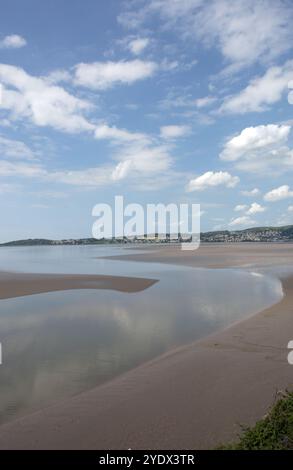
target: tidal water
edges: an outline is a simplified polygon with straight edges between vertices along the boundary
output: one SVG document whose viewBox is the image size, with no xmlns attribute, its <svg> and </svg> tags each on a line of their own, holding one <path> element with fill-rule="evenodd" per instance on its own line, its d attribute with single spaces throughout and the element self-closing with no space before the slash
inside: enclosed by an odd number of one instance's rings
<svg viewBox="0 0 293 470">
<path fill-rule="evenodd" d="M 139 293 L 125 293 L 102 290 L 74 290 L 33 295 L 10 299 L 0 300 L 0 341 L 2 345 L 2 364 L 0 368 L 0 423 L 7 421 L 92 388 L 177 346 L 189 343 L 227 326 L 278 301 L 282 295 L 281 284 L 276 278 L 258 273 L 231 269 L 210 270 L 159 264 L 103 259 L 103 256 L 128 253 L 128 249 L 121 247 L 68 246 L 60 247 L 0 248 L 0 271 L 105 274 L 136 276 L 158 279 L 158 283 Z"/>
</svg>

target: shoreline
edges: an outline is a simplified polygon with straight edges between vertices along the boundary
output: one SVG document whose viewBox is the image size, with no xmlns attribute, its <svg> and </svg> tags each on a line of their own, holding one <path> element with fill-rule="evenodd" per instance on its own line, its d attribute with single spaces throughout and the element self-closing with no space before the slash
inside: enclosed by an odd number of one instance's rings
<svg viewBox="0 0 293 470">
<path fill-rule="evenodd" d="M 195 342 L 172 350 L 89 391 L 70 399 L 2 425 L 0 429 L 0 449 L 128 449 L 200 449 L 213 448 L 234 439 L 240 430 L 240 424 L 249 425 L 262 417 L 272 403 L 276 390 L 293 387 L 293 369 L 287 362 L 287 344 L 293 337 L 293 316 L 290 309 L 293 304 L 293 275 L 281 279 L 284 295 L 281 301 L 262 311 L 229 326 L 225 329 Z M 183 251 L 172 255 L 165 253 L 147 253 L 143 255 L 127 255 L 123 258 L 143 257 L 156 256 L 156 263 L 160 257 L 178 264 L 186 264 Z M 198 259 L 193 258 L 193 265 L 200 267 Z M 292 266 L 292 259 L 287 256 L 288 264 Z"/>
<path fill-rule="evenodd" d="M 181 250 L 180 246 L 153 246 L 145 247 L 144 253 L 134 253 L 138 248 L 134 248 L 131 253 L 121 255 L 105 256 L 104 259 L 135 261 L 155 263 L 162 263 L 180 265 L 193 267 L 217 269 L 234 268 L 255 268 L 256 265 L 264 267 L 277 266 L 293 266 L 293 244 L 277 243 L 249 243 L 223 243 L 222 244 L 202 243 L 197 250 Z"/>
</svg>

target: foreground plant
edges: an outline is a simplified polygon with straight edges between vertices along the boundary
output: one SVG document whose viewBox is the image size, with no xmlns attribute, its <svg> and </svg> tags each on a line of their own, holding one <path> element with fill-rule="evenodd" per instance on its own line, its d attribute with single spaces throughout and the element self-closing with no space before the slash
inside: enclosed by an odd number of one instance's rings
<svg viewBox="0 0 293 470">
<path fill-rule="evenodd" d="M 256 426 L 244 428 L 244 432 L 240 438 L 239 441 L 220 448 L 224 450 L 293 450 L 293 392 L 286 392 L 272 407 L 266 416 L 254 425 Z"/>
</svg>

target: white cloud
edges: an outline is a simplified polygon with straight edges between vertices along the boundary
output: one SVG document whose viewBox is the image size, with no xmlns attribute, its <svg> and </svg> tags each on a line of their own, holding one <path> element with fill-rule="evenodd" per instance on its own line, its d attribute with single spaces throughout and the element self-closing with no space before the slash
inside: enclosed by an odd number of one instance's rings
<svg viewBox="0 0 293 470">
<path fill-rule="evenodd" d="M 121 162 L 116 166 L 111 175 L 112 180 L 117 181 L 124 179 L 129 173 L 130 169 L 131 169 L 132 161 L 130 160 L 126 160 L 122 162 Z"/>
<path fill-rule="evenodd" d="M 75 96 L 56 84 L 61 81 L 69 81 L 69 76 L 61 70 L 44 77 L 34 77 L 18 67 L 0 64 L 1 111 L 5 110 L 11 122 L 27 120 L 37 126 L 49 126 L 60 131 L 74 133 L 89 132 L 92 137 L 98 140 L 108 140 L 114 148 L 111 155 L 111 161 L 106 164 L 91 168 L 58 170 L 47 169 L 42 163 L 38 162 L 32 151 L 23 143 L 19 141 L 12 141 L 0 136 L 0 149 L 3 158 L 0 163 L 0 175 L 10 177 L 34 178 L 40 181 L 46 181 L 78 186 L 94 187 L 113 183 L 128 178 L 140 187 L 147 180 L 161 177 L 170 181 L 170 170 L 173 158 L 170 154 L 170 146 L 159 144 L 157 140 L 150 136 L 139 132 L 133 132 L 103 123 L 99 124 L 89 121 L 85 114 L 93 109 L 91 103 Z M 109 70 L 109 76 L 106 72 L 101 79 L 100 85 L 109 86 L 119 81 L 131 82 L 140 79 L 145 74 L 151 74 L 155 68 L 151 65 L 148 70 L 148 63 L 137 60 L 130 62 L 118 62 L 117 74 L 112 74 L 113 70 Z M 183 126 L 176 132 L 182 134 L 188 129 Z M 140 67 L 146 65 L 146 69 L 138 71 Z M 30 163 L 26 160 L 35 160 Z"/>
<path fill-rule="evenodd" d="M 267 110 L 269 106 L 279 101 L 287 90 L 289 80 L 293 78 L 293 62 L 292 60 L 281 66 L 274 66 L 268 69 L 266 73 L 263 76 L 252 79 L 247 87 L 237 94 L 227 97 L 224 101 L 219 110 L 220 113 L 241 114 L 252 112 L 261 112 Z"/>
<path fill-rule="evenodd" d="M 164 21 L 163 28 L 178 32 L 184 39 L 201 41 L 208 48 L 214 46 L 219 50 L 228 63 L 233 64 L 235 70 L 258 62 L 264 62 L 274 59 L 291 48 L 292 40 L 292 9 L 289 2 L 285 2 L 281 0 L 263 0 L 259 1 L 249 0 L 244 1 L 240 0 L 211 0 L 207 2 L 202 0 L 149 0 L 138 3 L 129 3 L 129 7 L 117 19 L 125 26 L 129 28 L 141 28 L 142 24 L 150 19 L 152 20 L 151 15 L 159 14 Z"/>
<path fill-rule="evenodd" d="M 34 159 L 34 154 L 32 150 L 24 143 L 20 141 L 13 140 L 0 136 L 0 154 L 2 158 L 22 159 L 26 159 L 30 160 Z"/>
<path fill-rule="evenodd" d="M 190 127 L 186 125 L 168 125 L 166 126 L 162 126 L 160 129 L 160 134 L 163 139 L 174 139 L 179 138 L 185 136 L 190 133 Z"/>
<path fill-rule="evenodd" d="M 287 208 L 288 212 L 293 212 L 293 205 L 288 206 L 288 210 Z"/>
<path fill-rule="evenodd" d="M 61 183 L 69 185 L 93 188 L 117 182 L 127 178 L 141 190 L 144 186 L 144 182 L 149 181 L 146 189 L 158 189 L 159 185 L 158 180 L 153 188 L 149 178 L 160 177 L 164 183 L 171 181 L 170 169 L 173 162 L 167 145 L 157 145 L 148 136 L 131 133 L 127 131 L 109 127 L 105 125 L 97 128 L 97 138 L 105 138 L 118 145 L 116 146 L 110 163 L 94 167 L 77 170 L 49 170 L 42 163 L 35 159 L 33 152 L 23 143 L 0 137 L 0 149 L 3 159 L 0 160 L 0 176 L 9 177 L 32 178 L 42 181 Z"/>
<path fill-rule="evenodd" d="M 75 186 L 87 187 L 91 188 L 103 186 L 109 184 L 111 181 L 111 176 L 113 168 L 109 166 L 99 166 L 101 167 L 96 167 L 79 170 L 71 170 L 57 171 L 46 174 L 45 177 L 46 180 L 51 181 L 62 183 Z"/>
<path fill-rule="evenodd" d="M 78 64 L 75 68 L 74 83 L 81 86 L 87 87 L 94 90 L 103 90 L 108 89 L 118 84 L 131 84 L 137 81 L 148 78 L 153 76 L 157 69 L 157 64 L 153 62 L 136 59 L 131 61 L 124 61 L 114 62 L 110 61 L 106 62 L 82 63 Z"/>
<path fill-rule="evenodd" d="M 91 109 L 92 105 L 87 101 L 77 98 L 59 86 L 50 85 L 45 79 L 32 76 L 28 74 L 21 68 L 9 65 L 0 64 L 0 82 L 2 82 L 2 99 L 0 104 L 0 108 L 9 111 L 11 120 L 24 119 L 28 119 L 38 126 L 49 126 L 62 131 L 73 133 L 78 133 L 84 131 L 94 131 L 96 126 L 90 123 L 83 115 L 84 112 Z"/>
<path fill-rule="evenodd" d="M 207 107 L 214 103 L 216 100 L 217 102 L 217 98 L 212 96 L 207 96 L 205 97 L 199 98 L 195 100 L 195 104 L 197 108 L 202 108 Z"/>
<path fill-rule="evenodd" d="M 229 226 L 233 227 L 236 226 L 251 226 L 256 224 L 256 222 L 248 216 L 240 216 L 242 217 L 235 218 L 230 221 Z"/>
<path fill-rule="evenodd" d="M 185 108 L 194 107 L 195 105 L 195 101 L 190 93 L 186 94 L 188 93 L 181 92 L 181 90 L 177 91 L 177 90 L 172 89 L 168 91 L 166 98 L 159 102 L 160 107 L 164 109 L 179 108 Z"/>
<path fill-rule="evenodd" d="M 25 142 L 9 139 L 0 135 L 0 177 L 7 177 L 35 178 L 39 179 L 45 177 L 48 173 L 40 162 L 36 156 L 39 152 L 35 152 L 24 143 Z M 7 186 L 2 184 L 1 188 L 13 188 L 13 184 L 9 183 Z"/>
<path fill-rule="evenodd" d="M 145 134 L 112 127 L 105 123 L 98 125 L 92 123 L 84 117 L 83 113 L 91 109 L 91 104 L 72 95 L 59 86 L 52 85 L 46 78 L 33 77 L 20 68 L 0 64 L 0 82 L 4 83 L 2 97 L 1 108 L 10 112 L 10 120 L 21 120 L 28 119 L 38 126 L 49 126 L 62 131 L 74 133 L 90 132 L 96 140 L 108 140 L 113 144 L 120 144 L 119 151 L 114 154 L 114 160 L 119 162 L 102 168 L 87 169 L 83 171 L 61 172 L 55 173 L 56 178 L 61 178 L 61 181 L 73 184 L 79 182 L 86 185 L 86 181 L 98 183 L 120 179 L 128 175 L 130 168 L 133 174 L 145 171 L 147 175 L 166 170 L 171 165 L 171 159 L 167 147 L 154 145 L 153 139 Z M 29 149 L 25 148 L 20 142 L 9 143 L 7 139 L 2 138 L 0 145 L 6 156 L 30 156 Z M 9 174 L 39 174 L 41 168 L 23 166 L 13 167 L 7 164 L 2 170 Z M 131 165 L 124 164 L 124 160 L 131 160 Z"/>
<path fill-rule="evenodd" d="M 178 68 L 179 64 L 178 60 L 170 61 L 167 59 L 163 59 L 160 64 L 160 69 L 163 71 L 167 72 L 172 71 Z"/>
<path fill-rule="evenodd" d="M 47 75 L 48 76 L 43 77 L 48 83 L 52 84 L 56 84 L 64 82 L 71 82 L 72 78 L 70 72 L 67 71 L 62 69 L 56 69 L 58 70 L 54 70 Z"/>
<path fill-rule="evenodd" d="M 246 214 L 249 215 L 253 215 L 257 213 L 261 213 L 265 211 L 266 209 L 266 208 L 257 203 L 253 202 L 250 207 L 247 211 Z"/>
<path fill-rule="evenodd" d="M 47 173 L 41 166 L 41 165 L 22 162 L 12 162 L 4 160 L 0 160 L 0 176 L 5 176 L 11 177 L 9 176 L 32 177 L 41 177 L 46 175 Z"/>
<path fill-rule="evenodd" d="M 288 185 L 283 185 L 270 191 L 265 194 L 264 199 L 266 201 L 270 202 L 274 202 L 293 197 L 293 191 L 291 191 Z"/>
<path fill-rule="evenodd" d="M 171 181 L 171 172 L 172 158 L 169 152 L 169 145 L 158 145 L 156 140 L 145 134 L 129 132 L 128 130 L 102 124 L 93 126 L 93 136 L 97 139 L 108 139 L 111 144 L 115 144 L 111 162 L 100 166 L 75 170 L 49 170 L 40 162 L 36 159 L 34 154 L 23 142 L 11 140 L 0 136 L 0 148 L 1 154 L 5 159 L 0 160 L 0 176 L 10 177 L 33 178 L 39 181 L 55 182 L 69 185 L 93 188 L 117 182 L 127 178 L 140 189 L 144 187 L 144 183 L 147 184 L 147 189 L 152 189 L 152 185 L 159 176 L 165 184 Z M 154 189 L 158 189 L 159 184 L 157 180 Z"/>
<path fill-rule="evenodd" d="M 249 127 L 242 130 L 240 134 L 227 141 L 220 155 L 220 159 L 227 161 L 235 161 L 247 154 L 260 149 L 267 148 L 275 144 L 279 144 L 286 141 L 290 132 L 290 126 L 286 125 L 278 125 L 270 124 L 268 125 L 262 125 L 254 127 Z"/>
<path fill-rule="evenodd" d="M 125 129 L 120 129 L 114 126 L 111 127 L 106 124 L 104 124 L 97 126 L 94 134 L 96 139 L 101 140 L 103 139 L 116 141 L 119 142 L 130 142 L 135 141 L 148 142 L 149 138 L 145 134 L 139 133 L 134 133 L 130 132 Z"/>
<path fill-rule="evenodd" d="M 238 212 L 246 210 L 248 206 L 246 205 L 237 205 L 234 207 L 234 211 Z"/>
<path fill-rule="evenodd" d="M 248 197 L 251 197 L 259 195 L 260 191 L 258 188 L 255 188 L 251 190 L 245 190 L 241 191 L 241 194 Z"/>
<path fill-rule="evenodd" d="M 113 157 L 117 162 L 102 166 L 83 169 L 81 170 L 71 170 L 46 172 L 42 175 L 44 179 L 75 186 L 83 186 L 91 188 L 108 185 L 112 183 L 118 182 L 127 178 L 131 184 L 136 184 L 138 189 L 152 189 L 151 187 L 147 188 L 143 187 L 143 182 L 148 180 L 150 177 L 154 178 L 161 174 L 163 178 L 168 175 L 172 160 L 168 152 L 168 148 L 164 146 L 148 146 L 137 142 L 124 145 L 117 152 Z M 161 178 L 159 183 L 153 188 L 157 190 L 160 185 Z M 148 186 L 152 185 L 150 180 Z"/>
<path fill-rule="evenodd" d="M 220 155 L 220 159 L 226 161 L 234 162 L 236 168 L 241 170 L 254 172 L 268 170 L 274 168 L 277 172 L 281 172 L 289 168 L 293 168 L 293 151 L 285 145 L 289 135 L 291 127 L 288 125 L 281 125 L 269 124 L 246 128 L 240 133 L 227 141 Z"/>
<path fill-rule="evenodd" d="M 146 177 L 158 173 L 164 173 L 171 167 L 172 159 L 169 153 L 169 147 L 165 145 L 149 145 L 139 142 L 135 142 L 118 149 L 115 157 L 113 158 L 120 162 L 132 162 L 127 164 L 127 174 L 131 168 L 131 172 L 132 176 L 138 175 Z"/>
<path fill-rule="evenodd" d="M 239 205 L 235 206 L 234 211 L 239 212 L 244 212 L 245 210 L 245 214 L 249 216 L 257 213 L 261 213 L 265 211 L 266 209 L 266 208 L 257 203 L 253 202 L 250 206 L 246 205 Z"/>
<path fill-rule="evenodd" d="M 208 45 L 212 44 L 217 46 L 221 51 L 224 57 L 232 63 L 236 63 L 240 66 L 245 65 L 250 65 L 258 61 L 265 61 L 277 57 L 282 53 L 290 49 L 292 41 L 292 30 L 291 26 L 292 10 L 289 6 L 287 9 L 284 2 L 280 0 L 264 0 L 256 2 L 255 0 L 235 0 L 232 2 L 228 0 L 214 0 L 210 6 L 210 2 L 205 2 L 205 6 L 198 16 L 199 24 L 194 25 L 198 30 L 198 34 Z"/>
<path fill-rule="evenodd" d="M 28 43 L 26 41 L 22 36 L 14 34 L 12 35 L 5 36 L 4 39 L 0 40 L 0 49 L 15 49 L 23 47 Z"/>
<path fill-rule="evenodd" d="M 123 129 L 119 129 L 115 127 L 110 127 L 105 124 L 97 127 L 95 134 L 96 139 L 107 139 L 116 145 L 116 150 L 112 156 L 114 160 L 118 162 L 111 172 L 111 180 L 116 181 L 121 180 L 127 177 L 131 177 L 148 178 L 150 175 L 161 174 L 170 169 L 172 159 L 169 153 L 169 147 L 166 145 L 157 145 L 155 140 L 143 133 L 133 133 Z"/>
<path fill-rule="evenodd" d="M 149 45 L 150 41 L 148 38 L 138 38 L 131 40 L 128 45 L 129 50 L 135 55 L 140 55 L 146 48 Z"/>
<path fill-rule="evenodd" d="M 0 136 L 0 176 L 5 177 L 24 177 L 37 178 L 45 176 L 47 173 L 38 160 L 33 150 L 30 149 L 24 142 L 10 139 Z M 7 187 L 14 187 L 10 183 Z"/>
<path fill-rule="evenodd" d="M 240 179 L 236 176 L 232 176 L 230 173 L 221 171 L 217 172 L 209 171 L 194 179 L 190 180 L 190 181 L 187 187 L 187 191 L 191 192 L 192 191 L 201 191 L 207 188 L 222 185 L 226 186 L 228 188 L 234 188 L 238 183 Z"/>
<path fill-rule="evenodd" d="M 145 140 L 123 140 L 119 141 L 120 135 L 117 140 L 122 144 L 118 146 L 112 156 L 113 162 L 106 165 L 78 170 L 71 170 L 47 172 L 44 176 L 45 179 L 52 180 L 70 185 L 91 187 L 95 187 L 107 185 L 126 179 L 132 184 L 136 184 L 139 190 L 144 188 L 144 181 L 148 181 L 148 178 L 159 177 L 163 179 L 169 175 L 172 159 L 169 153 L 169 147 L 162 145 L 155 145 Z M 158 189 L 157 183 L 154 189 Z M 151 185 L 151 182 L 147 185 Z M 146 189 L 152 189 L 151 187 Z"/>
</svg>

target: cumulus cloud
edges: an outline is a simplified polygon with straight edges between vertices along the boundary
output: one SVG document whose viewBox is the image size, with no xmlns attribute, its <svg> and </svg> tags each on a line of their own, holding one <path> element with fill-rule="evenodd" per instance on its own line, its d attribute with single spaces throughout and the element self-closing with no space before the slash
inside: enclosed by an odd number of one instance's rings
<svg viewBox="0 0 293 470">
<path fill-rule="evenodd" d="M 274 66 L 269 68 L 263 76 L 255 78 L 250 81 L 249 85 L 237 94 L 227 97 L 224 101 L 219 109 L 219 113 L 238 114 L 244 114 L 250 112 L 261 112 L 266 110 L 273 104 L 279 101 L 287 90 L 289 81 L 293 78 L 293 60 L 287 62 L 282 66 Z"/>
<path fill-rule="evenodd" d="M 293 192 L 288 185 L 283 185 L 270 191 L 265 194 L 264 199 L 266 201 L 270 202 L 274 202 L 293 197 Z"/>
<path fill-rule="evenodd" d="M 237 205 L 234 207 L 234 211 L 238 212 L 246 210 L 248 206 L 246 205 Z"/>
<path fill-rule="evenodd" d="M 288 210 L 287 208 L 288 212 L 293 212 L 293 205 L 288 206 Z"/>
<path fill-rule="evenodd" d="M 138 38 L 131 40 L 128 45 L 129 50 L 135 55 L 139 55 L 146 49 L 150 42 L 151 41 L 147 38 Z"/>
<path fill-rule="evenodd" d="M 136 133 L 130 132 L 125 129 L 120 129 L 115 126 L 110 127 L 106 124 L 103 124 L 96 127 L 94 134 L 95 138 L 99 140 L 111 140 L 119 142 L 117 143 L 124 142 L 130 142 L 135 141 L 148 142 L 149 138 L 145 134 L 141 133 Z"/>
<path fill-rule="evenodd" d="M 257 213 L 261 213 L 265 211 L 266 209 L 266 208 L 255 202 L 250 205 L 251 206 L 245 205 L 236 205 L 234 209 L 234 211 L 239 212 L 246 212 L 244 213 L 248 216 L 253 215 Z"/>
<path fill-rule="evenodd" d="M 230 221 L 229 226 L 233 227 L 236 226 L 251 226 L 256 224 L 256 222 L 248 216 L 242 216 L 233 219 Z"/>
<path fill-rule="evenodd" d="M 34 179 L 41 181 L 60 183 L 68 185 L 92 188 L 107 185 L 112 182 L 114 182 L 126 177 L 124 165 L 123 164 L 119 165 L 115 168 L 113 164 L 79 170 L 65 170 L 59 171 L 46 169 L 43 165 L 34 163 L 16 162 L 11 162 L 3 160 L 0 163 L 0 176 L 9 177 L 13 177 Z"/>
<path fill-rule="evenodd" d="M 132 162 L 127 164 L 127 171 L 131 169 L 132 177 L 139 174 L 147 176 L 153 175 L 157 173 L 164 173 L 171 167 L 172 159 L 169 152 L 169 147 L 165 145 L 146 145 L 139 142 L 133 143 L 120 148 L 114 156 L 119 162 Z"/>
<path fill-rule="evenodd" d="M 290 126 L 286 125 L 278 125 L 270 124 L 268 125 L 262 125 L 254 127 L 250 127 L 246 128 L 239 134 L 227 141 L 223 150 L 220 155 L 220 159 L 227 161 L 234 161 L 239 159 L 245 155 L 254 151 L 258 151 L 260 149 L 267 148 L 275 144 L 279 144 L 286 141 L 290 132 Z"/>
<path fill-rule="evenodd" d="M 241 191 L 241 194 L 248 197 L 251 197 L 259 195 L 260 191 L 258 188 L 254 188 L 251 190 L 245 190 Z"/>
<path fill-rule="evenodd" d="M 203 108 L 207 107 L 211 105 L 216 101 L 217 101 L 217 98 L 212 96 L 207 96 L 205 97 L 199 98 L 195 100 L 195 104 L 197 108 Z"/>
<path fill-rule="evenodd" d="M 2 99 L 0 104 L 0 108 L 9 111 L 11 120 L 28 119 L 38 126 L 44 127 L 49 126 L 59 130 L 71 133 L 76 133 L 84 131 L 94 131 L 95 126 L 88 121 L 82 114 L 92 107 L 90 103 L 74 96 L 61 87 L 52 85 L 42 78 L 31 76 L 22 69 L 11 65 L 0 64 L 0 84 L 2 81 Z"/>
<path fill-rule="evenodd" d="M 131 160 L 126 160 L 124 161 L 119 163 L 112 172 L 111 176 L 112 180 L 117 181 L 124 179 L 128 175 L 131 168 L 132 162 Z"/>
<path fill-rule="evenodd" d="M 122 146 L 113 157 L 114 162 L 107 165 L 77 170 L 51 172 L 45 175 L 45 178 L 64 183 L 70 185 L 92 187 L 102 186 L 121 181 L 127 178 L 134 184 L 138 184 L 138 189 L 141 189 L 138 183 L 160 174 L 166 176 L 171 166 L 172 161 L 167 147 L 163 146 L 147 145 L 135 142 Z"/>
<path fill-rule="evenodd" d="M 72 78 L 70 72 L 66 70 L 62 69 L 56 69 L 58 70 L 54 70 L 47 75 L 48 76 L 42 77 L 50 84 L 58 84 L 64 82 L 71 82 Z"/>
<path fill-rule="evenodd" d="M 232 2 L 228 0 L 214 0 L 210 8 L 210 2 L 205 2 L 205 6 L 198 17 L 200 25 L 196 25 L 199 35 L 207 45 L 214 44 L 220 49 L 224 57 L 232 63 L 237 63 L 239 66 L 250 65 L 258 61 L 267 61 L 290 49 L 290 42 L 292 39 L 291 18 L 292 20 L 292 9 L 286 6 L 284 2 L 280 0 L 264 0 L 260 2 L 255 2 L 255 0 L 245 0 L 247 1 L 237 0 Z"/>
<path fill-rule="evenodd" d="M 2 93 L 1 108 L 7 112 L 11 121 L 22 120 L 28 120 L 37 126 L 49 126 L 60 131 L 72 133 L 88 132 L 92 137 L 98 140 L 107 140 L 114 148 L 111 154 L 111 162 L 95 167 L 75 170 L 75 169 L 61 171 L 49 170 L 37 160 L 34 154 L 22 141 L 12 141 L 5 137 L 0 136 L 0 150 L 3 158 L 0 165 L 0 175 L 31 178 L 73 185 L 94 187 L 107 184 L 129 178 L 137 182 L 155 176 L 168 174 L 172 164 L 172 159 L 169 146 L 160 144 L 150 136 L 139 132 L 133 132 L 103 123 L 95 124 L 86 118 L 84 114 L 92 110 L 92 105 L 87 101 L 76 97 L 53 83 L 52 77 L 33 77 L 20 68 L 8 65 L 0 64 L 0 82 L 2 86 Z M 35 158 L 35 162 L 26 162 Z M 182 128 L 179 133 L 184 134 Z"/>
<path fill-rule="evenodd" d="M 185 136 L 190 133 L 190 127 L 186 125 L 168 125 L 166 126 L 162 126 L 160 129 L 160 134 L 163 139 L 174 139 L 179 138 Z"/>
<path fill-rule="evenodd" d="M 111 143 L 115 145 L 115 150 L 112 156 L 113 160 L 118 162 L 112 170 L 110 178 L 114 181 L 118 181 L 127 178 L 145 178 L 157 174 L 162 174 L 170 169 L 172 162 L 172 158 L 170 154 L 168 145 L 159 145 L 156 141 L 146 134 L 130 132 L 124 129 L 119 129 L 114 126 L 110 127 L 105 124 L 96 128 L 95 135 L 95 139 L 108 139 Z"/>
<path fill-rule="evenodd" d="M 251 65 L 257 62 L 266 62 L 277 57 L 291 48 L 292 40 L 292 10 L 287 2 L 280 0 L 264 0 L 256 2 L 255 0 L 233 0 L 211 0 L 207 2 L 203 0 L 146 0 L 139 3 L 130 3 L 128 8 L 118 17 L 119 22 L 128 28 L 141 28 L 142 24 L 150 19 L 154 14 L 158 14 L 165 22 L 163 27 L 177 32 L 185 39 L 200 41 L 208 48 L 213 46 L 217 48 L 228 63 L 233 64 L 231 70 L 238 70 L 242 67 Z"/>
<path fill-rule="evenodd" d="M 144 61 L 137 59 L 130 61 L 121 61 L 115 62 L 111 61 L 105 62 L 83 63 L 76 65 L 74 76 L 74 83 L 77 85 L 89 88 L 95 90 L 104 90 L 120 84 L 130 84 L 153 76 L 158 67 L 156 63 L 151 61 Z"/>
<path fill-rule="evenodd" d="M 99 124 L 88 119 L 87 114 L 93 110 L 93 106 L 86 100 L 82 100 L 55 83 L 71 81 L 67 72 L 60 70 L 43 77 L 32 76 L 21 68 L 0 63 L 1 110 L 6 112 L 10 122 L 17 121 L 27 121 L 41 127 L 47 126 L 60 131 L 71 133 L 87 132 L 97 140 L 107 140 L 112 145 L 111 160 L 107 164 L 81 169 L 73 169 L 59 170 L 49 169 L 37 159 L 35 155 L 26 144 L 20 141 L 13 141 L 5 137 L 0 136 L 0 150 L 2 158 L 0 165 L 0 175 L 7 177 L 33 178 L 43 181 L 51 181 L 78 186 L 94 187 L 116 182 L 128 178 L 139 184 L 148 179 L 161 176 L 168 180 L 173 159 L 170 153 L 170 145 L 158 143 L 156 139 L 144 133 L 135 132 L 109 125 L 105 122 Z M 104 70 L 98 79 L 99 86 L 104 87 L 111 86 L 115 83 L 130 83 L 152 74 L 155 68 L 152 64 L 135 61 L 118 63 L 118 69 L 108 69 L 109 74 Z M 187 131 L 187 127 L 174 126 L 169 132 L 169 138 L 181 136 Z"/>
<path fill-rule="evenodd" d="M 0 82 L 2 82 L 0 108 L 9 111 L 11 120 L 24 119 L 28 119 L 38 126 L 49 126 L 62 131 L 75 133 L 84 132 L 91 132 L 97 140 L 104 139 L 121 142 L 140 141 L 145 143 L 150 142 L 150 138 L 142 133 L 129 132 L 125 129 L 120 129 L 115 126 L 110 126 L 106 123 L 96 125 L 89 121 L 84 115 L 84 113 L 92 110 L 92 105 L 86 100 L 80 99 L 69 93 L 64 88 L 52 84 L 52 76 L 46 77 L 35 77 L 30 75 L 20 68 L 8 65 L 0 64 Z M 2 145 L 1 149 L 8 148 L 10 142 L 2 140 Z M 13 144 L 16 148 L 15 140 Z"/>
<path fill-rule="evenodd" d="M 253 202 L 247 211 L 246 214 L 249 215 L 253 215 L 257 213 L 261 213 L 265 211 L 266 209 L 266 208 L 257 203 Z"/>
<path fill-rule="evenodd" d="M 160 175 L 166 181 L 169 177 L 172 161 L 168 145 L 159 145 L 145 134 L 132 133 L 124 129 L 119 129 L 115 127 L 110 127 L 105 124 L 95 128 L 94 136 L 98 139 L 106 139 L 115 145 L 111 156 L 112 160 L 107 164 L 78 170 L 74 169 L 59 170 L 49 169 L 35 157 L 34 153 L 27 145 L 20 141 L 14 141 L 0 136 L 0 150 L 2 158 L 0 162 L 0 176 L 37 179 L 39 181 L 55 182 L 69 185 L 93 188 L 117 182 L 127 178 L 140 189 L 143 187 L 143 182 Z M 150 181 L 148 189 L 152 189 Z M 158 185 L 153 189 L 158 189 Z"/>
<path fill-rule="evenodd" d="M 1 41 L 0 39 L 0 49 L 15 49 L 23 47 L 27 44 L 26 40 L 22 36 L 14 34 L 4 37 Z"/>
<path fill-rule="evenodd" d="M 221 171 L 217 172 L 209 171 L 194 179 L 190 180 L 187 187 L 187 191 L 191 192 L 192 191 L 201 191 L 206 189 L 210 187 L 214 187 L 222 185 L 228 188 L 234 188 L 238 184 L 240 180 L 237 176 L 232 176 L 230 173 Z"/>
<path fill-rule="evenodd" d="M 220 154 L 220 159 L 225 161 L 234 162 L 236 168 L 247 171 L 259 171 L 268 170 L 273 168 L 280 172 L 293 167 L 293 152 L 289 147 L 285 145 L 288 139 L 291 128 L 289 125 L 281 125 L 269 124 L 246 128 L 239 134 L 228 140 L 224 146 L 223 150 Z"/>
</svg>

